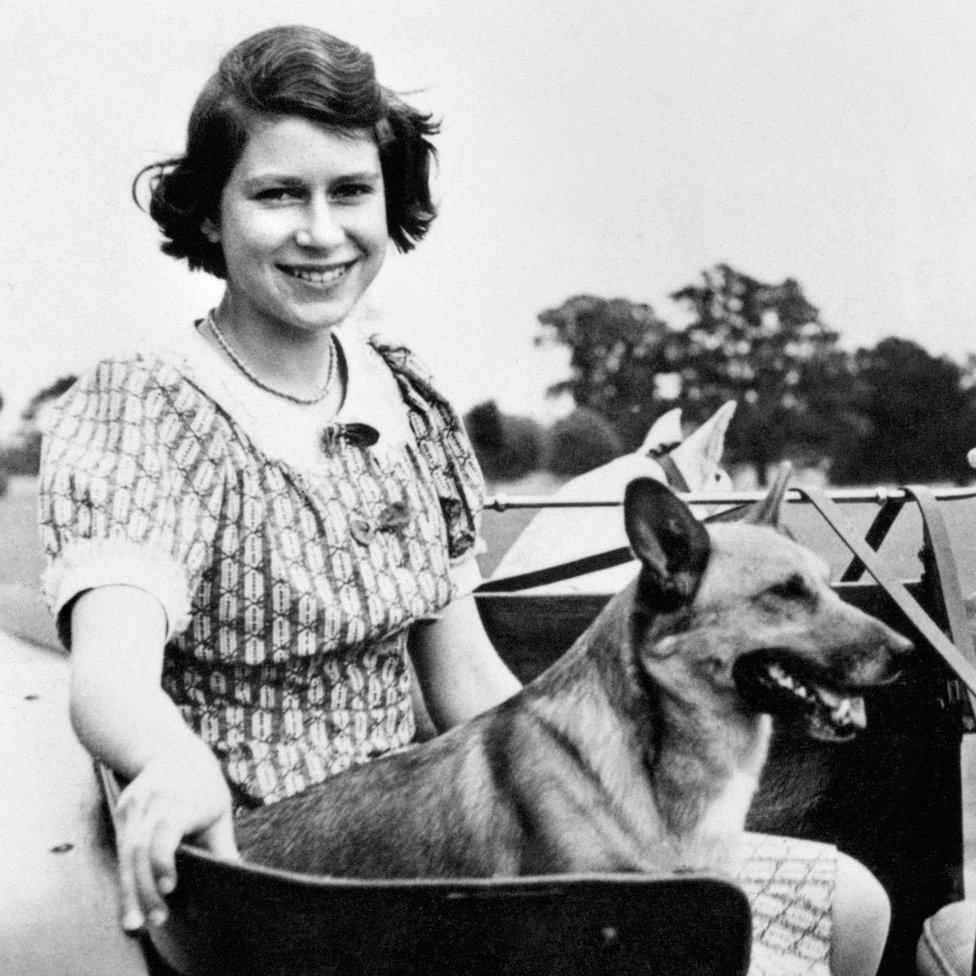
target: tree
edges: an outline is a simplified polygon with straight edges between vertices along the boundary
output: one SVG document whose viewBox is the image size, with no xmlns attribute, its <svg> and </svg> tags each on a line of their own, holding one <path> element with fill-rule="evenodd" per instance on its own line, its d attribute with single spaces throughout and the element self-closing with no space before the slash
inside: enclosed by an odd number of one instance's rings
<svg viewBox="0 0 976 976">
<path fill-rule="evenodd" d="M 494 400 L 475 405 L 465 416 L 464 423 L 479 462 L 487 479 L 498 481 L 511 480 L 523 477 L 539 467 L 542 451 L 543 434 L 540 426 L 533 418 L 505 414 L 501 412 Z"/>
<path fill-rule="evenodd" d="M 0 472 L 10 475 L 36 475 L 39 470 L 43 424 L 42 420 L 43 408 L 53 402 L 72 386 L 77 377 L 69 375 L 61 377 L 35 394 L 21 413 L 18 428 L 0 447 Z"/>
<path fill-rule="evenodd" d="M 972 356 L 966 368 L 945 357 L 935 357 L 913 341 L 888 337 L 872 349 L 860 349 L 854 358 L 856 371 L 856 408 L 863 421 L 860 431 L 838 453 L 830 474 L 836 483 L 898 483 L 942 481 L 968 482 L 972 474 L 965 457 L 976 442 L 976 404 L 974 394 Z"/>
<path fill-rule="evenodd" d="M 821 323 L 818 309 L 807 300 L 799 284 L 789 277 L 779 284 L 767 284 L 721 263 L 702 275 L 703 284 L 687 286 L 673 293 L 671 298 L 690 305 L 695 317 L 684 331 L 686 342 L 679 361 L 682 385 L 681 403 L 686 412 L 701 422 L 723 402 L 734 399 L 740 404 L 726 444 L 730 456 L 753 466 L 760 484 L 765 484 L 767 466 L 787 456 L 830 456 L 834 444 L 857 422 L 849 407 L 854 388 L 850 358 L 836 347 L 838 334 Z"/>
<path fill-rule="evenodd" d="M 575 410 L 567 416 L 557 421 L 549 431 L 545 455 L 545 467 L 554 474 L 566 476 L 577 476 L 612 461 L 623 453 L 621 441 L 613 426 L 600 414 L 583 406 Z"/>
<path fill-rule="evenodd" d="M 641 443 L 647 429 L 656 417 L 672 404 L 661 397 L 658 391 L 658 375 L 672 372 L 682 346 L 681 336 L 656 315 L 650 305 L 620 299 L 604 299 L 588 295 L 571 297 L 558 307 L 545 310 L 537 317 L 543 328 L 535 340 L 537 345 L 557 344 L 569 347 L 571 377 L 548 388 L 551 396 L 570 393 L 577 407 L 591 410 L 608 420 L 620 436 L 626 449 L 634 449 Z"/>
</svg>

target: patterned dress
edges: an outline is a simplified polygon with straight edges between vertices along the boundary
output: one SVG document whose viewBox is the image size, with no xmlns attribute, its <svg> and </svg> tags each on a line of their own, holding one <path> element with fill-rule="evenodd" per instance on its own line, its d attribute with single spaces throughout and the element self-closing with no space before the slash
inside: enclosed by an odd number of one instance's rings
<svg viewBox="0 0 976 976">
<path fill-rule="evenodd" d="M 410 742 L 415 730 L 405 652 L 409 625 L 440 612 L 470 577 L 483 491 L 482 478 L 459 420 L 409 351 L 346 334 L 341 341 L 349 377 L 347 402 L 323 438 L 321 422 L 305 443 L 279 434 L 291 427 L 260 424 L 278 404 L 246 399 L 254 393 L 195 335 L 188 353 L 107 359 L 81 378 L 61 404 L 59 419 L 46 440 L 41 491 L 42 534 L 49 561 L 44 588 L 65 645 L 70 646 L 68 607 L 77 595 L 94 586 L 125 582 L 157 596 L 169 620 L 162 683 L 190 726 L 212 747 L 240 804 L 272 803 L 342 770 Z M 296 408 L 295 418 L 308 416 L 308 408 Z"/>
<path fill-rule="evenodd" d="M 484 486 L 469 444 L 454 412 L 432 385 L 426 371 L 407 350 L 364 338 L 345 325 L 337 331 L 348 377 L 346 400 L 333 426 L 256 389 L 192 332 L 184 349 L 105 360 L 81 378 L 60 404 L 59 419 L 45 441 L 41 487 L 42 535 L 49 562 L 43 585 L 63 642 L 70 648 L 70 607 L 74 598 L 91 587 L 122 583 L 146 589 L 162 603 L 168 620 L 162 685 L 221 762 L 238 807 L 275 802 L 346 768 L 410 743 L 415 729 L 404 650 L 410 624 L 435 617 L 456 594 L 470 591 L 479 579 L 474 559 Z M 750 976 L 828 976 L 836 851 L 822 844 L 749 834 L 729 867 L 753 905 L 754 944 Z"/>
</svg>

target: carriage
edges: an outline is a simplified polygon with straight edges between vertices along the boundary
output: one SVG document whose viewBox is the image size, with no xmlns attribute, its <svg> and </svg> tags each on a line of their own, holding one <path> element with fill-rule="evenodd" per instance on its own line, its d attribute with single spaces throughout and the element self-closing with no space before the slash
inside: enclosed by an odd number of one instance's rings
<svg viewBox="0 0 976 976">
<path fill-rule="evenodd" d="M 67 728 L 64 662 L 45 651 L 0 645 L 10 707 L 2 710 L 21 763 L 6 771 L 6 797 L 23 796 L 31 842 L 4 856 L 0 967 L 4 973 L 137 974 L 301 973 L 732 974 L 746 971 L 750 938 L 749 906 L 742 891 L 722 876 L 606 875 L 372 882 L 311 877 L 248 865 L 227 865 L 185 844 L 178 853 L 179 886 L 171 898 L 170 919 L 136 941 L 117 927 L 110 816 L 119 785 L 107 771 L 94 772 Z M 787 528 L 829 562 L 838 593 L 913 638 L 919 650 L 900 681 L 874 694 L 868 703 L 868 728 L 849 744 L 816 743 L 788 722 L 779 722 L 768 767 L 749 817 L 750 829 L 832 842 L 873 869 L 893 900 L 892 930 L 881 971 L 884 976 L 915 974 L 915 952 L 924 919 L 965 894 L 967 866 L 976 871 L 976 804 L 968 792 L 975 781 L 976 658 L 966 594 L 976 591 L 976 489 L 905 487 L 836 491 L 794 487 L 788 495 Z M 496 647 L 522 681 L 531 678 L 567 649 L 609 598 L 588 574 L 629 558 L 620 550 L 531 573 L 490 580 L 477 595 L 480 611 Z M 487 523 L 520 525 L 539 507 L 565 507 L 568 526 L 575 506 L 614 506 L 618 501 L 496 497 L 485 514 Z M 758 498 L 757 493 L 684 494 L 691 507 L 742 506 Z M 553 592 L 552 581 L 574 577 L 572 592 Z"/>
</svg>

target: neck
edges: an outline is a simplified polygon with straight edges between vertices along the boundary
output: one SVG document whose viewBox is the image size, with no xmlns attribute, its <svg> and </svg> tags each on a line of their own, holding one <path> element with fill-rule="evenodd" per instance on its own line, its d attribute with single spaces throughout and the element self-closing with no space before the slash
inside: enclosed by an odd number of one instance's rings
<svg viewBox="0 0 976 976">
<path fill-rule="evenodd" d="M 771 735 L 772 721 L 770 716 L 736 711 L 723 714 L 693 706 L 673 696 L 668 688 L 658 687 L 659 734 L 655 750 L 647 755 L 647 765 L 657 808 L 687 854 L 710 861 L 716 852 L 720 855 L 740 836 L 766 759 Z"/>
<path fill-rule="evenodd" d="M 632 585 L 616 596 L 566 655 L 531 686 L 534 708 L 576 745 L 578 754 L 611 797 L 642 792 L 642 821 L 632 828 L 647 844 L 664 841 L 675 850 L 695 855 L 727 845 L 740 832 L 766 756 L 771 732 L 771 718 L 700 700 L 687 692 L 688 680 L 670 670 L 680 665 L 680 650 L 649 669 L 638 657 L 633 645 L 633 589 Z M 696 640 L 683 621 L 661 617 L 650 624 L 661 629 L 649 639 Z M 648 803 L 653 805 L 658 816 L 646 816 Z M 621 803 L 618 809 L 634 809 L 631 803 Z"/>
<path fill-rule="evenodd" d="M 220 332 L 238 357 L 251 372 L 269 385 L 286 393 L 299 397 L 312 397 L 320 392 L 328 374 L 333 350 L 330 327 L 312 330 L 276 326 L 260 318 L 243 314 L 229 294 L 225 293 L 223 300 L 213 313 L 213 317 Z"/>
</svg>

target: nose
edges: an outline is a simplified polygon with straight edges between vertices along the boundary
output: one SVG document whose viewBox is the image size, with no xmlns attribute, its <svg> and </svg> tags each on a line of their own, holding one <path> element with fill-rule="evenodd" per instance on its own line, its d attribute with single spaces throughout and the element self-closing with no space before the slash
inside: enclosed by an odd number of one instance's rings
<svg viewBox="0 0 976 976">
<path fill-rule="evenodd" d="M 345 231 L 333 208 L 328 200 L 314 195 L 303 209 L 300 223 L 295 232 L 295 240 L 299 246 L 307 248 L 328 248 L 342 243 L 345 237 Z"/>
</svg>

